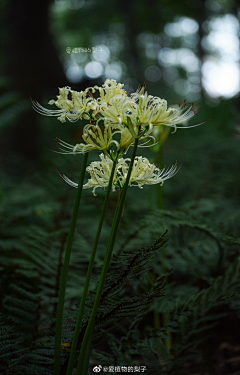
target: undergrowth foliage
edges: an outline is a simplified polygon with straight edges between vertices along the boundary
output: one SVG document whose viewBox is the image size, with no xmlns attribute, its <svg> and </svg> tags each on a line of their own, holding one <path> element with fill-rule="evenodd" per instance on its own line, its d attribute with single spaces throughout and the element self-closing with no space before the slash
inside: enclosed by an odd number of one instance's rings
<svg viewBox="0 0 240 375">
<path fill-rule="evenodd" d="M 143 217 L 138 223 L 128 226 L 123 222 L 125 236 L 118 238 L 98 312 L 93 340 L 92 364 L 133 366 L 146 365 L 148 374 L 182 374 L 187 362 L 200 358 L 208 364 L 209 358 L 205 356 L 204 347 L 208 345 L 212 333 L 225 317 L 232 316 L 239 320 L 240 269 L 239 252 L 240 239 L 229 234 L 236 231 L 237 220 L 231 224 L 229 219 L 229 233 L 223 233 L 220 224 L 213 227 L 211 214 L 204 214 L 204 201 L 202 206 L 174 211 L 162 210 Z M 58 184 L 46 189 L 30 186 L 23 180 L 15 189 L 5 185 L 5 192 L 1 197 L 1 215 L 4 219 L 1 228 L 1 287 L 0 366 L 2 374 L 52 374 L 54 345 L 54 331 L 60 277 L 67 236 L 67 229 L 71 214 L 68 210 L 68 192 L 58 192 L 59 199 L 53 203 L 52 197 L 59 189 Z M 71 261 L 71 271 L 67 288 L 62 345 L 61 375 L 65 374 L 67 366 L 80 297 L 90 255 L 91 241 L 79 223 Z M 78 342 L 78 352 L 87 325 L 95 296 L 98 278 L 103 260 L 104 247 L 102 242 L 95 264 L 90 289 L 85 308 L 84 317 Z M 167 324 L 158 329 L 153 328 L 153 310 L 167 317 Z M 166 349 L 165 340 L 170 334 L 172 338 L 172 348 L 170 354 Z"/>
</svg>

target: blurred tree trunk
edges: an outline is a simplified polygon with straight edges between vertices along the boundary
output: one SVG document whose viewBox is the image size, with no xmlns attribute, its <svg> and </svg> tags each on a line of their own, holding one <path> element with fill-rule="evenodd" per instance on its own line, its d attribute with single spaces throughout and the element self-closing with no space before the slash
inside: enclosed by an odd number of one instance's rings
<svg viewBox="0 0 240 375">
<path fill-rule="evenodd" d="M 199 25 L 199 29 L 198 33 L 199 37 L 198 47 L 197 54 L 200 61 L 199 74 L 200 83 L 199 83 L 201 91 L 200 90 L 201 98 L 203 98 L 204 90 L 202 82 L 202 65 L 204 61 L 205 52 L 204 51 L 202 45 L 202 41 L 205 35 L 204 29 L 203 26 L 204 21 L 206 21 L 208 17 L 206 8 L 204 3 L 200 3 L 202 4 L 198 7 L 198 11 L 196 12 L 195 13 L 195 18 Z"/>
<path fill-rule="evenodd" d="M 58 58 L 56 49 L 53 42 L 49 29 L 49 21 L 48 10 L 51 0 L 9 0 L 5 8 L 4 47 L 5 51 L 4 74 L 11 79 L 11 84 L 7 91 L 13 91 L 21 93 L 21 98 L 28 98 L 30 105 L 30 92 L 32 97 L 41 100 L 42 94 L 60 86 L 64 86 L 69 84 L 64 74 Z M 32 160 L 39 160 L 41 147 L 38 120 L 38 116 L 34 110 L 29 106 L 29 110 L 25 112 L 18 118 L 15 126 L 10 128 L 5 131 L 1 138 L 1 145 L 2 159 L 4 164 L 8 160 L 8 156 L 12 154 L 19 154 L 23 159 Z"/>
<path fill-rule="evenodd" d="M 118 12 L 122 14 L 127 33 L 127 37 L 129 44 L 128 48 L 129 62 L 129 66 L 131 66 L 134 73 L 134 78 L 141 81 L 144 80 L 142 74 L 141 70 L 140 63 L 139 53 L 136 40 L 138 35 L 143 30 L 139 29 L 139 25 L 136 18 L 137 14 L 136 10 L 137 4 L 136 2 L 132 2 L 128 0 L 120 0 L 118 3 Z"/>
</svg>

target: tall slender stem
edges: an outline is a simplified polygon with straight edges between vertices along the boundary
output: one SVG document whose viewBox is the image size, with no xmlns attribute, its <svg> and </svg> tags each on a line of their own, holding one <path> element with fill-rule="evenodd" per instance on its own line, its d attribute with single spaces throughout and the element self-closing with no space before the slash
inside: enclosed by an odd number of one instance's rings
<svg viewBox="0 0 240 375">
<path fill-rule="evenodd" d="M 156 185 L 157 201 L 157 205 L 158 209 L 163 209 L 164 207 L 163 188 L 164 187 L 159 184 Z M 158 150 L 156 153 L 157 161 L 158 163 L 162 168 L 163 164 L 163 144 L 160 144 Z M 159 314 L 155 309 L 154 312 L 154 325 L 156 329 L 160 329 L 160 318 Z M 153 271 L 153 276 L 156 281 L 156 273 L 157 272 Z"/>
<path fill-rule="evenodd" d="M 80 304 L 76 323 L 74 335 L 72 343 L 71 351 L 68 364 L 67 375 L 71 375 L 73 370 L 75 357 L 76 355 L 78 341 L 84 309 L 84 307 L 88 291 L 91 276 L 95 258 L 96 252 L 98 245 L 102 227 L 105 216 L 111 190 L 112 186 L 112 183 L 116 166 L 117 161 L 113 161 L 112 169 L 107 190 L 101 215 L 97 231 L 88 268 L 88 269 Z"/>
<path fill-rule="evenodd" d="M 91 344 L 92 338 L 94 331 L 94 325 L 96 316 L 104 286 L 107 273 L 109 266 L 118 228 L 122 213 L 124 203 L 132 169 L 137 150 L 138 140 L 139 139 L 135 139 L 133 151 L 130 163 L 126 180 L 124 186 L 123 191 L 120 202 L 116 209 L 109 239 L 101 273 L 94 304 L 93 308 L 86 331 L 82 342 L 80 354 L 78 362 L 77 375 L 86 375 L 88 371 L 88 367 L 91 350 Z"/>
<path fill-rule="evenodd" d="M 82 190 L 88 157 L 88 153 L 84 154 L 81 168 L 78 186 L 75 201 L 69 232 L 64 262 L 62 273 L 61 285 L 60 286 L 59 300 L 57 314 L 56 330 L 55 337 L 54 365 L 54 375 L 59 375 L 60 371 L 61 357 L 61 343 L 62 329 L 63 315 L 65 295 L 67 280 L 70 259 L 75 230 L 76 224 L 80 203 Z"/>
<path fill-rule="evenodd" d="M 156 185 L 157 189 L 157 205 L 158 209 L 163 209 L 164 207 L 164 201 L 163 188 L 164 187 L 159 184 Z M 159 149 L 157 154 L 158 158 L 158 162 L 162 168 L 163 164 L 163 145 L 161 145 Z"/>
<path fill-rule="evenodd" d="M 163 210 L 164 208 L 164 193 L 163 188 L 164 187 L 159 184 L 157 186 L 157 205 L 158 209 Z M 163 164 L 163 145 L 168 135 L 169 130 L 167 128 L 164 133 L 163 140 L 161 144 L 157 154 L 158 156 L 158 162 L 161 166 L 162 168 Z M 161 326 L 160 321 L 160 315 L 155 309 L 154 311 L 154 324 L 156 329 L 160 330 Z M 170 354 L 172 343 L 171 334 L 172 333 L 168 332 L 166 333 L 170 336 L 164 339 L 165 343 L 168 353 Z M 163 322 L 163 326 L 166 327 L 168 323 L 167 319 L 166 314 L 162 313 Z M 163 258 L 167 257 L 166 256 L 166 251 L 164 248 L 162 252 Z M 163 263 L 162 266 L 162 271 L 164 272 L 166 271 L 166 267 Z M 156 279 L 156 275 L 154 271 L 154 276 Z"/>
</svg>

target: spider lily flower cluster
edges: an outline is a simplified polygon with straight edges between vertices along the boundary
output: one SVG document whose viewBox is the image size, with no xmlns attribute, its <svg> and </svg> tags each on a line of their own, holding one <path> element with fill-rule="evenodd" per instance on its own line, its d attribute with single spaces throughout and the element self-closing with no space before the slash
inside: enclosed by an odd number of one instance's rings
<svg viewBox="0 0 240 375">
<path fill-rule="evenodd" d="M 192 103 L 188 104 L 184 102 L 177 108 L 167 107 L 167 100 L 152 96 L 146 92 L 144 87 L 136 92 L 130 95 L 123 89 L 123 84 L 118 83 L 114 80 L 107 79 L 102 87 L 96 86 L 88 88 L 86 90 L 79 92 L 73 90 L 69 87 L 60 88 L 57 100 L 49 100 L 50 105 L 54 104 L 60 109 L 54 110 L 46 109 L 37 102 L 32 100 L 34 109 L 40 113 L 49 116 L 57 116 L 61 122 L 66 122 L 67 119 L 72 122 L 82 119 L 88 120 L 89 124 L 85 125 L 83 132 L 83 137 L 84 143 L 79 143 L 74 146 L 63 141 L 59 141 L 60 152 L 69 154 L 84 153 L 95 149 L 103 152 L 113 160 L 116 160 L 116 153 L 118 154 L 117 159 L 125 154 L 136 138 L 143 139 L 142 145 L 153 146 L 152 141 L 156 143 L 160 140 L 156 140 L 154 135 L 154 128 L 161 128 L 167 126 L 176 129 L 184 126 L 177 126 L 188 120 L 196 114 Z M 94 95 L 98 96 L 96 99 Z"/>
<path fill-rule="evenodd" d="M 142 189 L 144 185 L 149 185 L 158 184 L 163 185 L 164 181 L 174 176 L 179 170 L 177 162 L 171 166 L 160 169 L 154 164 L 150 163 L 148 159 L 141 156 L 136 156 L 134 161 L 129 182 L 129 186 L 137 186 Z M 93 188 L 93 195 L 96 195 L 95 190 L 102 187 L 107 188 L 113 165 L 113 161 L 102 153 L 100 156 L 101 161 L 93 161 L 86 169 L 89 173 L 91 178 L 88 181 L 83 187 L 84 189 Z M 130 158 L 125 158 L 127 159 L 120 158 L 116 166 L 112 184 L 112 191 L 115 191 L 116 187 L 121 188 L 124 186 L 129 166 Z M 78 184 L 72 181 L 62 173 L 61 177 L 70 185 L 77 188 Z"/>
<path fill-rule="evenodd" d="M 73 213 L 67 243 L 60 287 L 55 339 L 54 362 L 54 375 L 59 375 L 61 364 L 61 342 L 63 314 L 69 264 L 80 202 L 82 189 L 92 188 L 94 196 L 97 188 L 107 188 L 102 211 L 98 226 L 81 299 L 68 365 L 67 373 L 72 375 L 84 309 L 96 253 L 111 190 L 120 189 L 119 200 L 115 213 L 102 268 L 92 312 L 82 342 L 77 368 L 77 374 L 87 375 L 91 347 L 91 341 L 94 329 L 95 319 L 101 298 L 118 228 L 122 215 L 128 186 L 137 186 L 142 189 L 144 185 L 151 185 L 156 184 L 163 185 L 164 181 L 174 176 L 180 169 L 176 163 L 169 167 L 161 169 L 144 157 L 136 155 L 138 145 L 147 147 L 156 144 L 155 134 L 164 135 L 164 141 L 169 133 L 163 130 L 172 128 L 177 129 L 178 125 L 183 123 L 196 114 L 192 104 L 183 103 L 176 109 L 167 106 L 167 101 L 158 97 L 151 96 L 145 91 L 145 87 L 130 95 L 123 89 L 123 85 L 113 80 L 107 79 L 101 87 L 95 86 L 80 92 L 75 91 L 68 87 L 60 88 L 57 100 L 50 100 L 49 105 L 55 105 L 59 108 L 55 110 L 46 109 L 37 102 L 32 100 L 34 109 L 38 112 L 50 116 L 57 116 L 60 121 L 64 123 L 66 119 L 72 122 L 84 119 L 89 122 L 83 129 L 83 142 L 75 145 L 69 144 L 57 137 L 56 139 L 60 154 L 84 154 L 78 184 L 72 181 L 63 174 L 61 176 L 66 182 L 77 189 Z M 94 161 L 87 167 L 88 153 L 93 150 L 101 151 L 100 161 Z M 130 158 L 122 158 L 132 144 L 134 149 Z M 85 171 L 89 172 L 90 176 L 88 182 L 84 184 Z"/>
</svg>

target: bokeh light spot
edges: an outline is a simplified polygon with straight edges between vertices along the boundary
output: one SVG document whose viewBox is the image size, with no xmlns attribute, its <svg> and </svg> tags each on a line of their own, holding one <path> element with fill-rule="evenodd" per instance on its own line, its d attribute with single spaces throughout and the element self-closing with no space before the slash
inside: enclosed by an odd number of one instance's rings
<svg viewBox="0 0 240 375">
<path fill-rule="evenodd" d="M 166 48 L 162 48 L 158 55 L 158 59 L 159 59 L 161 63 L 168 65 L 174 65 L 176 63 L 177 59 L 177 55 L 175 50 L 174 49 Z"/>
<path fill-rule="evenodd" d="M 204 63 L 202 67 L 203 79 L 203 83 L 205 88 L 209 95 L 216 98 L 221 96 L 229 98 L 235 95 L 239 92 L 240 82 L 240 77 L 239 68 L 238 64 L 234 63 L 224 62 L 219 62 L 219 60 L 208 58 Z"/>
<path fill-rule="evenodd" d="M 181 48 L 177 50 L 176 49 L 177 55 L 177 59 L 179 64 L 187 70 L 191 72 L 198 70 L 199 66 L 199 61 L 197 57 L 190 49 L 185 48 Z"/>
<path fill-rule="evenodd" d="M 167 35 L 171 37 L 180 37 L 195 33 L 198 31 L 199 27 L 198 23 L 193 19 L 186 17 L 182 17 L 173 23 L 169 23 L 165 25 L 164 30 Z"/>
<path fill-rule="evenodd" d="M 93 62 L 89 62 L 85 67 L 85 74 L 90 78 L 96 78 L 101 76 L 103 72 L 103 67 L 101 63 L 96 61 L 91 61 Z"/>
<path fill-rule="evenodd" d="M 81 81 L 83 78 L 84 73 L 83 69 L 76 64 L 72 64 L 67 68 L 66 75 L 67 79 L 72 83 L 76 83 Z"/>
<path fill-rule="evenodd" d="M 104 45 L 96 45 L 98 46 L 94 47 L 94 50 L 96 50 L 96 52 L 92 52 L 92 58 L 97 61 L 107 61 L 110 57 L 110 51 L 108 47 Z"/>
</svg>

